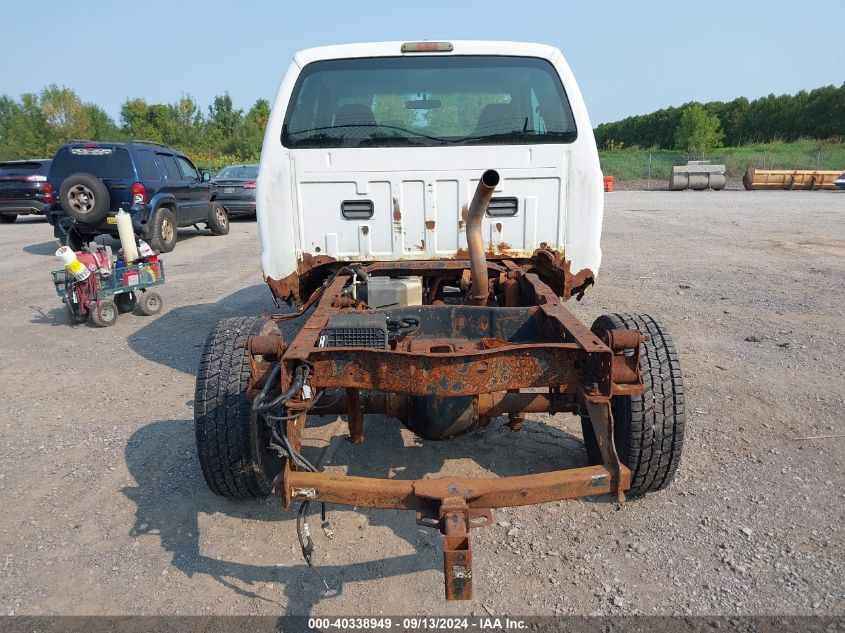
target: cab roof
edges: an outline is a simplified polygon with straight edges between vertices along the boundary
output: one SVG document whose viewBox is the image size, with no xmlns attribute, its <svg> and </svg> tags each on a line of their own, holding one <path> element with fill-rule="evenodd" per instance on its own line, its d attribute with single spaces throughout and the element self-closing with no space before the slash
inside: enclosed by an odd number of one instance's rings
<svg viewBox="0 0 845 633">
<path fill-rule="evenodd" d="M 310 48 L 297 52 L 294 57 L 295 63 L 301 67 L 316 61 L 337 59 L 433 55 L 493 55 L 535 57 L 551 60 L 560 53 L 556 47 L 544 44 L 504 41 L 466 40 L 408 40 L 400 41 L 357 43 Z M 452 45 L 452 51 L 438 51 L 402 52 L 402 45 L 411 42 L 447 42 Z"/>
</svg>

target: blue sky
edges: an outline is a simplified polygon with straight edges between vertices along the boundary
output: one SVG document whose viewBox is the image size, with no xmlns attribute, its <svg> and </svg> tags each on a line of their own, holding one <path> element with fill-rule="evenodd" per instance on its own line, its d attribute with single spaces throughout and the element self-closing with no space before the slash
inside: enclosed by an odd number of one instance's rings
<svg viewBox="0 0 845 633">
<path fill-rule="evenodd" d="M 685 1 L 583 0 L 578 2 L 537 0 L 476 2 L 471 0 L 365 1 L 234 1 L 95 0 L 23 2 L 3 1 L 3 25 L 12 25 L 0 38 L 0 93 L 16 97 L 54 82 L 74 89 L 84 101 L 96 102 L 117 120 L 121 103 L 128 97 L 143 97 L 149 102 L 174 102 L 183 94 L 191 94 L 205 110 L 215 94 L 230 93 L 237 107 L 248 109 L 258 97 L 272 98 L 294 51 L 325 44 L 382 40 L 451 39 L 491 39 L 545 42 L 560 47 L 572 67 L 584 94 L 594 124 L 693 100 L 706 101 L 787 93 L 845 81 L 842 63 L 845 58 L 845 3 L 838 1 Z"/>
</svg>

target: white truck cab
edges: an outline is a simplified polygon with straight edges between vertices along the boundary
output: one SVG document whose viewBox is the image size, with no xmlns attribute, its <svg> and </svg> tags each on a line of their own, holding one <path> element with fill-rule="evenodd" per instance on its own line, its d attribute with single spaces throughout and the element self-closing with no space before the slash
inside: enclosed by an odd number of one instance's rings
<svg viewBox="0 0 845 633">
<path fill-rule="evenodd" d="M 553 46 L 510 42 L 476 41 L 429 42 L 352 44 L 308 49 L 296 54 L 280 86 L 265 132 L 257 188 L 257 215 L 264 277 L 278 299 L 301 302 L 321 278 L 320 269 L 331 263 L 415 260 L 441 260 L 467 258 L 466 210 L 483 170 L 493 167 L 501 176 L 482 224 L 487 259 L 528 260 L 543 251 L 549 264 L 568 278 L 548 281 L 565 299 L 590 285 L 599 269 L 603 205 L 602 176 L 592 128 L 580 90 L 561 52 Z"/>
</svg>

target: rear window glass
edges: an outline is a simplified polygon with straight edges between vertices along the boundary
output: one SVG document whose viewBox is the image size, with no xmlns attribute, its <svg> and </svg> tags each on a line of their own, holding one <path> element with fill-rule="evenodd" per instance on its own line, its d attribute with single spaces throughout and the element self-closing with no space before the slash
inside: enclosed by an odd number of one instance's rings
<svg viewBox="0 0 845 633">
<path fill-rule="evenodd" d="M 498 56 L 454 56 L 450 55 L 331 60 L 308 64 L 298 79 L 286 114 L 281 140 L 286 147 L 415 146 L 503 144 L 570 143 L 576 138 L 576 129 L 570 106 L 559 77 L 550 62 L 537 58 Z"/>
<path fill-rule="evenodd" d="M 241 166 L 232 166 L 221 169 L 215 176 L 216 179 L 256 179 L 258 175 L 258 165 L 245 165 Z"/>
<path fill-rule="evenodd" d="M 28 176 L 36 174 L 43 174 L 42 165 L 40 162 L 0 162 L 0 177 L 5 177 Z"/>
<path fill-rule="evenodd" d="M 90 147 L 71 148 L 61 148 L 54 158 L 50 172 L 51 177 L 58 178 L 63 178 L 77 172 L 85 172 L 90 173 L 99 178 L 118 178 L 123 179 L 134 178 L 134 173 L 128 151 L 122 148 Z"/>
</svg>

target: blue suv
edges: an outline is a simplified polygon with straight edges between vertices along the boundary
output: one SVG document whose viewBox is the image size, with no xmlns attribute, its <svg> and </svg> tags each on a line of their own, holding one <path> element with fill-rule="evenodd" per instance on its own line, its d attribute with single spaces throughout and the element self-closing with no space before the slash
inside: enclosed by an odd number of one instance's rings
<svg viewBox="0 0 845 633">
<path fill-rule="evenodd" d="M 178 227 L 206 225 L 215 236 L 229 233 L 229 221 L 226 209 L 216 201 L 216 187 L 210 183 L 209 172 L 199 172 L 186 156 L 166 146 L 146 141 L 116 142 L 71 141 L 62 146 L 54 156 L 48 176 L 48 181 L 56 195 L 57 201 L 47 213 L 48 222 L 54 227 L 54 235 L 76 251 L 98 234 L 107 234 L 117 237 L 116 214 L 121 209 L 131 214 L 135 232 L 159 252 L 170 252 L 175 247 Z"/>
</svg>

